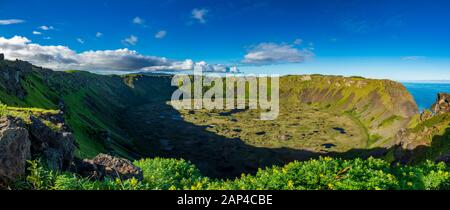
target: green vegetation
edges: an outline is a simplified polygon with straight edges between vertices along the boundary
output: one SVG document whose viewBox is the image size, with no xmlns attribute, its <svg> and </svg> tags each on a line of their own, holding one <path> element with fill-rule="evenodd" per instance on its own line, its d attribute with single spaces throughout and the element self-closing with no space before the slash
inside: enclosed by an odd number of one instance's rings
<svg viewBox="0 0 450 210">
<path fill-rule="evenodd" d="M 402 117 L 395 115 L 392 116 L 387 118 L 382 121 L 379 125 L 379 127 L 383 127 L 392 125 L 395 121 L 403 119 L 402 118 Z"/>
<path fill-rule="evenodd" d="M 182 160 L 154 158 L 137 161 L 134 163 L 142 168 L 144 175 L 144 181 L 139 181 L 135 179 L 123 180 L 118 179 L 114 180 L 108 179 L 101 181 L 90 180 L 71 173 L 58 173 L 47 170 L 39 161 L 30 161 L 28 176 L 17 182 L 14 188 L 21 189 L 52 190 L 147 190 L 152 189 L 173 190 L 177 189 L 198 190 L 317 190 L 430 190 L 450 189 L 450 168 L 442 163 L 427 162 L 414 166 L 391 166 L 388 162 L 378 159 L 370 158 L 366 160 L 359 159 L 347 160 L 324 158 L 302 162 L 294 162 L 281 167 L 275 166 L 260 170 L 254 175 L 244 174 L 239 178 L 232 180 L 213 179 L 202 176 L 197 168 L 189 162 Z"/>
<path fill-rule="evenodd" d="M 42 79 L 36 74 L 28 74 L 22 82 L 22 86 L 25 90 L 28 93 L 23 101 L 31 107 L 38 107 L 48 109 L 56 109 L 56 105 L 55 105 L 58 101 L 58 95 L 54 92 L 49 89 L 44 83 Z"/>
<path fill-rule="evenodd" d="M 192 164 L 184 160 L 156 158 L 154 159 L 145 159 L 133 162 L 134 164 L 142 169 L 144 174 L 144 182 L 152 189 L 183 189 L 186 187 L 193 186 L 202 181 L 203 179 L 199 170 Z"/>
<path fill-rule="evenodd" d="M 144 173 L 144 180 L 92 180 L 67 172 L 61 173 L 48 170 L 38 161 L 29 162 L 29 174 L 17 183 L 16 189 L 39 189 L 105 190 L 123 189 L 128 190 L 153 189 L 319 189 L 449 189 L 449 169 L 446 165 L 423 162 L 447 154 L 450 149 L 449 136 L 450 115 L 438 115 L 421 123 L 414 100 L 402 85 L 393 81 L 318 75 L 302 76 L 288 76 L 280 78 L 280 114 L 278 120 L 268 121 L 257 120 L 263 110 L 205 110 L 177 111 L 168 103 L 175 87 L 170 87 L 171 77 L 166 75 L 156 75 L 148 76 L 136 74 L 120 76 L 103 76 L 81 71 L 54 72 L 34 67 L 20 75 L 20 82 L 0 77 L 0 110 L 0 116 L 10 115 L 24 119 L 26 123 L 30 116 L 46 116 L 63 112 L 65 121 L 73 132 L 78 146 L 76 153 L 77 158 L 90 158 L 102 152 L 131 159 L 153 157 L 134 162 Z M 396 143 L 396 135 L 401 128 L 409 128 L 407 133 L 416 138 L 410 142 L 427 148 L 414 152 L 416 166 L 390 166 L 398 157 L 397 151 L 388 148 Z M 311 159 L 329 155 L 336 157 L 365 157 L 377 149 L 386 150 L 384 160 L 370 158 L 366 160 L 359 159 L 345 160 L 327 158 Z M 53 129 L 59 129 L 58 125 L 42 119 L 45 124 Z M 154 157 L 174 157 L 189 160 L 167 159 Z M 311 160 L 304 162 L 291 162 L 294 160 Z M 233 179 L 243 173 L 251 173 Z M 246 83 L 246 93 L 250 89 Z"/>
<path fill-rule="evenodd" d="M 48 110 L 52 111 L 59 108 L 62 103 L 64 110 L 64 117 L 70 128 L 73 130 L 76 140 L 80 147 L 76 152 L 77 156 L 82 158 L 95 156 L 97 153 L 112 151 L 124 157 L 129 157 L 130 149 L 130 141 L 125 132 L 121 131 L 115 120 L 120 110 L 124 108 L 126 103 L 132 102 L 131 98 L 133 94 L 128 91 L 129 87 L 125 85 L 120 77 L 116 76 L 105 76 L 97 75 L 82 71 L 54 72 L 46 72 L 34 67 L 32 72 L 28 72 L 21 77 L 20 84 L 26 94 L 24 98 L 20 99 L 15 95 L 0 87 L 0 101 L 11 107 L 21 107 L 24 109 L 16 108 L 18 112 L 8 112 L 14 116 L 21 116 L 26 119 L 31 111 Z M 102 133 L 106 133 L 110 134 L 111 142 L 105 142 L 106 137 L 102 137 Z"/>
<path fill-rule="evenodd" d="M 37 108 L 32 108 L 14 107 L 10 107 L 0 102 L 0 117 L 6 116 L 10 116 L 17 117 L 21 119 L 26 123 L 31 123 L 30 118 L 32 116 L 40 118 L 44 115 L 54 115 L 58 114 L 59 110 L 49 110 Z M 47 125 L 49 127 L 54 130 L 60 130 L 61 128 L 60 126 L 45 119 L 41 119 L 43 123 Z"/>
<path fill-rule="evenodd" d="M 293 106 L 283 105 L 280 110 L 280 114 L 276 120 L 268 121 L 262 121 L 258 119 L 262 110 L 244 110 L 233 112 L 219 110 L 215 111 L 208 110 L 180 111 L 184 120 L 199 126 L 204 126 L 215 125 L 206 129 L 209 131 L 228 138 L 239 138 L 248 144 L 259 147 L 272 148 L 281 148 L 286 147 L 294 149 L 303 149 L 307 148 L 316 151 L 321 151 L 325 149 L 329 151 L 344 152 L 354 148 L 367 148 L 368 141 L 366 128 L 357 119 L 350 116 L 340 114 L 339 112 L 311 105 L 302 104 Z M 325 148 L 323 144 L 331 144 L 336 145 L 331 148 Z"/>
<path fill-rule="evenodd" d="M 120 179 L 114 180 L 107 179 L 103 181 L 92 181 L 88 179 L 78 177 L 77 175 L 69 173 L 59 173 L 52 171 L 48 170 L 45 166 L 42 165 L 40 161 L 34 160 L 36 161 L 29 161 L 28 176 L 23 179 L 16 182 L 14 187 L 15 189 L 30 190 L 100 190 L 131 190 L 148 189 L 148 187 L 134 179 L 122 181 Z"/>
<path fill-rule="evenodd" d="M 442 115 L 437 115 L 420 123 L 413 128 L 411 130 L 416 132 L 424 129 L 425 128 L 430 128 L 436 126 L 442 126 L 440 125 L 447 123 L 445 122 L 450 122 L 450 114 L 440 114 Z"/>
<path fill-rule="evenodd" d="M 446 113 L 442 114 L 436 115 L 424 121 L 417 123 L 416 126 L 412 127 L 407 130 L 406 134 L 409 138 L 411 142 L 414 146 L 421 145 L 427 145 L 427 147 L 421 149 L 417 149 L 413 157 L 411 157 L 413 163 L 417 163 L 426 160 L 433 160 L 442 156 L 447 155 L 450 150 L 450 113 Z"/>
</svg>

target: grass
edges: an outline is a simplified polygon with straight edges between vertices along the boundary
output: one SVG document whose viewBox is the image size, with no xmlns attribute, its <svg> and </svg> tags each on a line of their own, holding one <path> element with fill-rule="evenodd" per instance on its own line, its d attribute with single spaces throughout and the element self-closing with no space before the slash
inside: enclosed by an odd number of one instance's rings
<svg viewBox="0 0 450 210">
<path fill-rule="evenodd" d="M 390 126 L 395 122 L 399 120 L 403 119 L 403 118 L 397 115 L 392 115 L 381 122 L 378 127 L 383 127 Z"/>
<path fill-rule="evenodd" d="M 39 107 L 49 109 L 56 109 L 58 101 L 59 96 L 47 87 L 49 86 L 44 85 L 42 79 L 35 74 L 30 74 L 26 76 L 25 80 L 22 80 L 22 85 L 27 93 L 24 101 L 28 105 L 34 107 Z"/>
<path fill-rule="evenodd" d="M 39 108 L 34 108 L 12 107 L 8 107 L 7 105 L 0 103 L 0 117 L 7 116 L 7 115 L 19 118 L 23 120 L 26 124 L 30 124 L 31 123 L 30 118 L 32 116 L 36 117 L 41 118 L 42 115 L 55 115 L 59 113 L 59 110 L 47 110 Z M 61 129 L 61 125 L 53 123 L 53 122 L 43 119 L 41 119 L 42 122 L 50 128 L 56 131 L 62 130 Z"/>
<path fill-rule="evenodd" d="M 66 96 L 64 98 L 65 103 L 69 104 L 68 111 L 66 115 L 66 120 L 69 125 L 73 129 L 75 138 L 80 148 L 77 152 L 77 156 L 85 158 L 93 157 L 99 153 L 105 152 L 104 145 L 103 145 L 88 135 L 87 128 L 94 128 L 102 126 L 102 123 L 93 115 L 85 104 L 83 104 L 83 99 L 86 94 L 85 90 L 81 89 L 79 91 Z M 89 119 L 90 122 L 86 122 L 85 119 Z"/>
<path fill-rule="evenodd" d="M 274 166 L 261 169 L 256 174 L 243 174 L 235 179 L 215 179 L 203 176 L 194 164 L 184 160 L 155 158 L 153 159 L 145 159 L 133 162 L 143 170 L 144 180 L 140 181 L 132 178 L 127 180 L 115 179 L 106 179 L 102 181 L 79 177 L 78 175 L 69 173 L 60 173 L 49 170 L 38 161 L 30 161 L 27 176 L 14 184 L 12 189 L 43 190 L 446 190 L 450 189 L 450 168 L 443 163 L 426 162 L 415 166 L 393 165 L 383 160 L 373 158 L 348 160 L 325 158 L 301 162 L 296 161 L 283 166 Z"/>
</svg>

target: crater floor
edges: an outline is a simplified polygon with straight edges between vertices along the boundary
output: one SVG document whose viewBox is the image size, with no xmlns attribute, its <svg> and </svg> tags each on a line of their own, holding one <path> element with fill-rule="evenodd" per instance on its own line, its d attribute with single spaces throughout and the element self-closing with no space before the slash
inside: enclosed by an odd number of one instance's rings
<svg viewBox="0 0 450 210">
<path fill-rule="evenodd" d="M 185 110 L 177 111 L 167 102 L 153 102 L 128 109 L 123 115 L 121 123 L 126 131 L 136 139 L 134 143 L 137 151 L 143 156 L 185 158 L 196 164 L 204 174 L 214 177 L 227 177 L 238 176 L 242 173 L 254 172 L 259 168 L 276 164 L 280 165 L 295 160 L 305 160 L 332 152 L 342 153 L 354 149 L 364 149 L 368 147 L 368 135 L 366 130 L 359 121 L 352 116 L 327 109 L 305 104 L 291 107 L 287 106 L 281 107 L 280 114 L 276 120 L 270 121 L 259 120 L 261 110 L 214 110 Z"/>
</svg>

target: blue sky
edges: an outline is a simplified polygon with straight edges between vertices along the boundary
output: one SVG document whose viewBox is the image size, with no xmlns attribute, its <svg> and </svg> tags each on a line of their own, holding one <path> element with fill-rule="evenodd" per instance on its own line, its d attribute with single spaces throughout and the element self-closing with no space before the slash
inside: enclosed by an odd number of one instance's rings
<svg viewBox="0 0 450 210">
<path fill-rule="evenodd" d="M 401 80 L 434 80 L 450 79 L 450 2 L 445 0 L 404 0 L 341 0 L 292 1 L 274 0 L 233 0 L 229 1 L 215 0 L 164 0 L 144 1 L 138 0 L 110 1 L 8 1 L 0 0 L 0 48 L 8 58 L 27 59 L 36 64 L 56 69 L 74 68 L 95 71 L 116 71 L 129 72 L 135 70 L 187 70 L 199 64 L 212 71 L 229 71 L 236 65 L 242 72 L 259 73 L 302 74 L 314 73 L 352 75 Z M 58 45 L 66 46 L 61 50 Z"/>
</svg>

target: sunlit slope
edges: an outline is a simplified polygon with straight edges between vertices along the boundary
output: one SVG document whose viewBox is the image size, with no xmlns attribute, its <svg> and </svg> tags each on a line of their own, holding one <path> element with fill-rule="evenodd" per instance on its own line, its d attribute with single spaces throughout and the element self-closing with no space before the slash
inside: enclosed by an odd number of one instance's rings
<svg viewBox="0 0 450 210">
<path fill-rule="evenodd" d="M 411 119 L 418 114 L 418 108 L 413 98 L 402 84 L 388 80 L 376 80 L 357 77 L 324 76 L 320 75 L 313 75 L 311 76 L 289 76 L 281 78 L 280 83 L 280 95 L 282 103 L 286 106 L 291 106 L 298 103 L 307 104 L 315 104 L 326 109 L 343 113 L 361 122 L 367 129 L 370 139 L 369 145 L 372 147 L 381 146 L 385 146 L 394 143 L 394 138 L 397 132 L 402 128 L 407 126 Z"/>
</svg>

